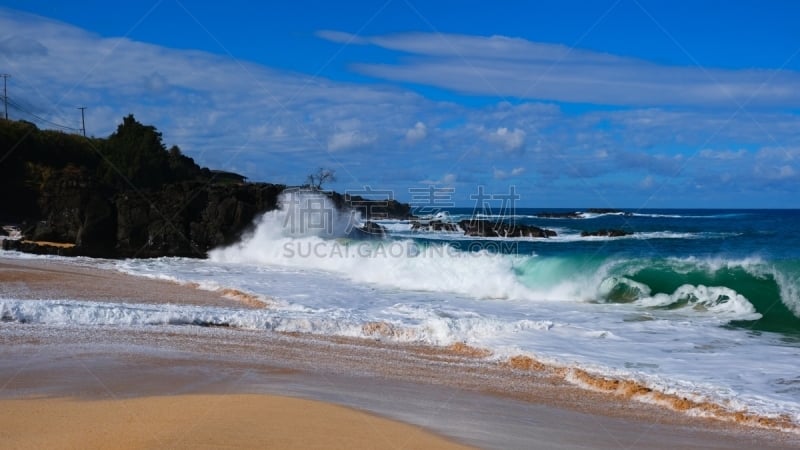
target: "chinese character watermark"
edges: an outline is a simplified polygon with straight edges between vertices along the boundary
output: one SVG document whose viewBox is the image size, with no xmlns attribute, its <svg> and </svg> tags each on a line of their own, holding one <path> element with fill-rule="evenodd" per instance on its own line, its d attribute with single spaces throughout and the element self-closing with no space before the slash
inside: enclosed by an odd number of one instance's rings
<svg viewBox="0 0 800 450">
<path fill-rule="evenodd" d="M 476 193 L 470 195 L 470 200 L 474 201 L 472 217 L 485 216 L 493 217 L 508 218 L 513 221 L 516 213 L 516 203 L 521 197 L 517 192 L 514 185 L 509 186 L 507 193 L 495 193 L 489 194 L 485 192 L 484 186 L 479 185 Z"/>
<path fill-rule="evenodd" d="M 350 207 L 348 221 L 345 232 L 350 233 L 353 229 L 361 225 L 361 220 L 366 220 L 370 221 L 388 219 L 390 202 L 394 200 L 394 191 L 382 189 L 374 189 L 370 186 L 364 186 L 363 189 L 355 190 L 347 190 L 345 193 L 345 203 Z M 362 227 L 362 231 L 370 233 L 370 228 Z"/>
<path fill-rule="evenodd" d="M 439 213 L 447 208 L 451 208 L 455 206 L 453 199 L 455 189 L 451 187 L 442 187 L 430 186 L 426 188 L 408 188 L 411 195 L 411 200 L 410 204 L 413 214 L 418 215 L 433 215 Z"/>
<path fill-rule="evenodd" d="M 323 231 L 330 235 L 333 235 L 334 208 L 323 194 L 310 195 L 306 192 L 299 191 L 294 191 L 288 192 L 289 196 L 284 196 L 284 201 L 283 206 L 287 211 L 283 225 L 284 229 L 288 229 L 291 234 L 304 234 L 311 231 Z"/>
</svg>

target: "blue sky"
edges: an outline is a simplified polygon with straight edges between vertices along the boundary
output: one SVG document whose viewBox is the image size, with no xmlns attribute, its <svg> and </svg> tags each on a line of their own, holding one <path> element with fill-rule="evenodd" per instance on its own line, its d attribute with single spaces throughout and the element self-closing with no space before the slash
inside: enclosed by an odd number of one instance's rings
<svg viewBox="0 0 800 450">
<path fill-rule="evenodd" d="M 176 144 L 203 165 L 237 171 L 255 180 L 297 184 L 318 166 L 334 168 L 339 180 L 329 187 L 342 191 L 370 188 L 393 191 L 399 200 L 425 202 L 408 190 L 429 187 L 453 189 L 452 202 L 465 207 L 481 185 L 486 193 L 502 195 L 514 186 L 522 206 L 561 207 L 800 207 L 796 194 L 800 173 L 800 35 L 796 25 L 800 5 L 796 2 L 705 2 L 633 1 L 499 2 L 447 1 L 301 2 L 188 1 L 128 2 L 0 0 L 0 72 L 10 73 L 9 98 L 48 121 L 79 128 L 78 106 L 85 106 L 88 133 L 106 137 L 128 112 L 161 130 L 168 145 Z M 12 118 L 32 119 L 12 108 Z"/>
</svg>

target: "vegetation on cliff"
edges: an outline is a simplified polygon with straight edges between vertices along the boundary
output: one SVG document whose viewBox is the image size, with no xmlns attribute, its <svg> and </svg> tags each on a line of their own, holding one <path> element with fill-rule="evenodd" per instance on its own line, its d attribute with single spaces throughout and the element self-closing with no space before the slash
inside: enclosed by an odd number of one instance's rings
<svg viewBox="0 0 800 450">
<path fill-rule="evenodd" d="M 235 242 L 260 213 L 277 207 L 279 195 L 286 186 L 264 183 L 248 183 L 239 175 L 200 167 L 176 146 L 167 149 L 156 127 L 141 124 L 130 114 L 108 138 L 92 138 L 40 129 L 28 122 L 0 120 L 0 188 L 4 199 L 0 207 L 0 221 L 21 224 L 26 239 L 74 243 L 76 248 L 57 250 L 62 253 L 118 257 L 186 256 L 203 257 L 210 248 Z M 408 214 L 407 206 L 392 201 L 390 207 L 402 214 Z"/>
</svg>

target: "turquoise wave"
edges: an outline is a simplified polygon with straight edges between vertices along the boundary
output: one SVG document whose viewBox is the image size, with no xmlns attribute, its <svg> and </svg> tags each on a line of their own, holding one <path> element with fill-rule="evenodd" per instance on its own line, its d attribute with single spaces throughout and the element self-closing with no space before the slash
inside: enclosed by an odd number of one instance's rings
<svg viewBox="0 0 800 450">
<path fill-rule="evenodd" d="M 588 301 L 603 303 L 623 303 L 658 304 L 652 309 L 679 309 L 688 307 L 705 311 L 735 300 L 738 294 L 746 299 L 760 318 L 749 320 L 731 320 L 727 325 L 752 330 L 777 332 L 799 335 L 800 329 L 800 261 L 781 261 L 773 262 L 756 259 L 728 260 L 721 258 L 632 258 L 593 256 L 567 256 L 563 257 L 532 257 L 516 266 L 515 270 L 522 283 L 538 291 L 568 287 Z M 654 298 L 668 299 L 653 303 Z"/>
</svg>

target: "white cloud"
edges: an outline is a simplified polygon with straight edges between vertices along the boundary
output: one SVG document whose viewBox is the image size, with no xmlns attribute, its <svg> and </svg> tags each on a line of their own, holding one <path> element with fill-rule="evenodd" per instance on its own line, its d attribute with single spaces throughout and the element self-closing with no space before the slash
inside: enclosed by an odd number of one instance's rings
<svg viewBox="0 0 800 450">
<path fill-rule="evenodd" d="M 796 177 L 797 173 L 793 166 L 787 164 L 775 165 L 763 162 L 759 162 L 754 165 L 752 171 L 753 175 L 755 175 L 756 180 L 770 184 L 773 183 L 788 182 L 793 185 L 797 182 L 793 180 Z"/>
<path fill-rule="evenodd" d="M 796 173 L 793 167 L 788 165 L 784 165 L 779 168 L 777 175 L 777 178 L 782 179 L 790 178 L 794 177 Z"/>
<path fill-rule="evenodd" d="M 425 124 L 419 121 L 413 127 L 407 130 L 405 136 L 406 140 L 410 143 L 415 143 L 421 141 L 427 137 L 427 128 Z"/>
<path fill-rule="evenodd" d="M 316 36 L 329 41 L 342 44 L 367 44 L 368 41 L 354 34 L 340 31 L 330 30 L 320 30 L 315 33 Z"/>
<path fill-rule="evenodd" d="M 518 128 L 511 130 L 505 127 L 501 127 L 489 133 L 487 137 L 490 141 L 501 145 L 505 150 L 512 151 L 520 150 L 525 145 L 526 132 Z"/>
<path fill-rule="evenodd" d="M 12 35 L 11 36 L 0 39 L 0 54 L 18 56 L 46 56 L 48 53 L 48 49 L 38 41 L 32 38 Z"/>
<path fill-rule="evenodd" d="M 338 151 L 348 149 L 352 149 L 366 146 L 376 141 L 376 136 L 366 134 L 357 130 L 351 130 L 349 131 L 342 131 L 334 133 L 328 140 L 327 145 L 328 150 L 333 151 Z"/>
<path fill-rule="evenodd" d="M 768 146 L 770 147 L 763 147 L 759 149 L 756 155 L 756 159 L 763 160 L 788 161 L 792 161 L 800 157 L 800 147 Z"/>
<path fill-rule="evenodd" d="M 699 155 L 704 158 L 710 159 L 721 160 L 735 160 L 740 159 L 744 157 L 748 154 L 747 150 L 741 149 L 737 151 L 727 150 L 717 151 L 710 149 L 705 149 L 700 151 Z"/>
<path fill-rule="evenodd" d="M 688 105 L 706 107 L 713 105 L 737 108 L 741 105 L 779 105 L 792 107 L 800 101 L 800 73 L 786 70 L 779 71 L 750 69 L 734 70 L 658 64 L 647 60 L 567 47 L 560 44 L 541 43 L 501 36 L 477 36 L 434 33 L 401 33 L 389 35 L 358 38 L 358 43 L 375 45 L 389 50 L 406 52 L 419 56 L 393 64 L 364 63 L 353 66 L 359 73 L 390 80 L 426 84 L 469 94 L 615 105 Z M 319 37 L 339 42 L 341 38 L 326 32 Z"/>
<path fill-rule="evenodd" d="M 144 77 L 144 83 L 147 90 L 154 94 L 156 94 L 167 91 L 169 87 L 168 82 L 165 77 L 158 72 L 154 70 L 151 74 Z"/>
<path fill-rule="evenodd" d="M 497 180 L 503 180 L 521 175 L 525 172 L 525 167 L 515 167 L 509 172 L 499 169 L 495 168 L 493 171 L 493 178 Z"/>
<path fill-rule="evenodd" d="M 442 188 L 452 188 L 458 180 L 458 175 L 453 173 L 444 173 L 439 179 L 435 180 L 428 179 L 420 181 L 419 183 L 425 185 L 429 185 Z"/>
<path fill-rule="evenodd" d="M 653 186 L 655 181 L 652 175 L 647 175 L 646 177 L 642 179 L 639 183 L 639 187 L 642 189 L 647 190 L 651 189 Z"/>
</svg>

